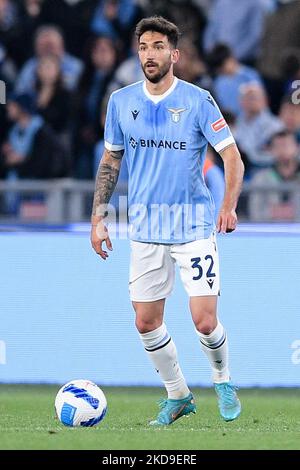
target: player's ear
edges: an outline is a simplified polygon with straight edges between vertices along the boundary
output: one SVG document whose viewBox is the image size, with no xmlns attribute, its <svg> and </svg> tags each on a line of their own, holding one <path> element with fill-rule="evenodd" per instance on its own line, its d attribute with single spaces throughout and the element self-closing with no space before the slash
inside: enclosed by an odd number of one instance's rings
<svg viewBox="0 0 300 470">
<path fill-rule="evenodd" d="M 180 55 L 180 54 L 178 49 L 173 49 L 171 53 L 171 59 L 173 64 L 177 63 L 179 59 Z"/>
</svg>

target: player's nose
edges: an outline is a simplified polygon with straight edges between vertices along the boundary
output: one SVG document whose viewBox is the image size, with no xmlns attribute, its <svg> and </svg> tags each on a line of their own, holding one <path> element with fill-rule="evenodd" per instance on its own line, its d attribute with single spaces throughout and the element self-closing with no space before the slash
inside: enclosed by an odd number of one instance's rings
<svg viewBox="0 0 300 470">
<path fill-rule="evenodd" d="M 148 61 L 154 58 L 155 56 L 155 50 L 152 48 L 148 48 L 146 52 L 146 60 Z"/>
</svg>

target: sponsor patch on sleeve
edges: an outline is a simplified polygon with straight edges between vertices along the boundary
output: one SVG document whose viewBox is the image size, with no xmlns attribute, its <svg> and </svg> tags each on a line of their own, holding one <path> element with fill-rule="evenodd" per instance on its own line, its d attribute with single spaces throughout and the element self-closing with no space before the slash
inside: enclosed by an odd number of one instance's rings
<svg viewBox="0 0 300 470">
<path fill-rule="evenodd" d="M 218 132 L 227 126 L 227 124 L 224 118 L 222 117 L 216 121 L 215 122 L 211 124 L 211 126 L 214 132 Z"/>
</svg>

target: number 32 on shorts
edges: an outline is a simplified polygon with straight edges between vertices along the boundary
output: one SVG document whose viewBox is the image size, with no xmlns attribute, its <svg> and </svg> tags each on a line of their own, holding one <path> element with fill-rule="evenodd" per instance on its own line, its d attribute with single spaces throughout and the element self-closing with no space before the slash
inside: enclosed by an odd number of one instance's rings
<svg viewBox="0 0 300 470">
<path fill-rule="evenodd" d="M 192 280 L 196 281 L 201 279 L 203 275 L 204 270 L 206 270 L 206 276 L 207 278 L 211 278 L 216 276 L 215 272 L 213 270 L 214 265 L 214 261 L 212 255 L 206 255 L 203 262 L 200 257 L 191 258 L 192 268 L 196 270 Z"/>
</svg>

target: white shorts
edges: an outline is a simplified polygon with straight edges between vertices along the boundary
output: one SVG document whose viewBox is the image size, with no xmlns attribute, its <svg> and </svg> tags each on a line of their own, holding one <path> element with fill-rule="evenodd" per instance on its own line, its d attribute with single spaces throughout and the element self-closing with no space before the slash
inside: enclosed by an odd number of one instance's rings
<svg viewBox="0 0 300 470">
<path fill-rule="evenodd" d="M 181 279 L 188 296 L 205 296 L 218 295 L 220 286 L 219 273 L 219 261 L 215 233 L 208 238 L 182 244 L 172 244 L 172 245 L 131 241 L 131 257 L 129 283 L 130 298 L 132 301 L 143 302 L 153 301 L 166 298 L 172 293 L 175 277 L 175 263 L 179 265 Z"/>
</svg>

